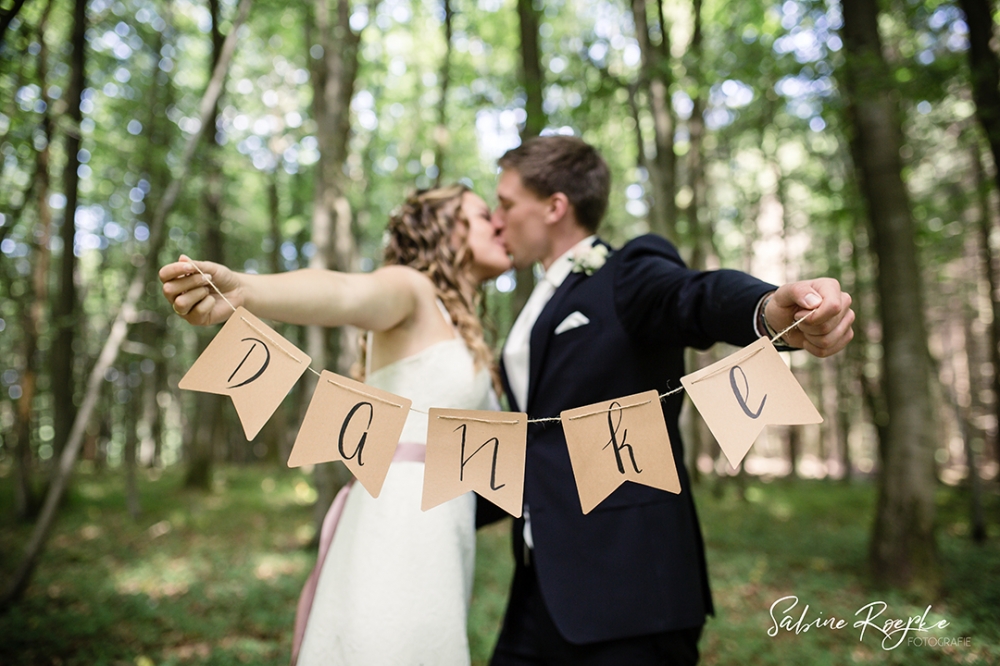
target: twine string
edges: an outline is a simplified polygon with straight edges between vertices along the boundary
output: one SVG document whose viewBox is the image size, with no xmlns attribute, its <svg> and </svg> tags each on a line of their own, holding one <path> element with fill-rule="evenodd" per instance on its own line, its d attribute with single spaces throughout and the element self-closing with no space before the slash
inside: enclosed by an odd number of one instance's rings
<svg viewBox="0 0 1000 666">
<path fill-rule="evenodd" d="M 287 350 L 264 331 L 263 331 L 246 318 L 241 316 L 240 319 L 255 331 L 264 337 L 277 347 L 278 349 L 282 351 L 293 360 L 301 365 L 302 360 L 297 357 Z"/>
<path fill-rule="evenodd" d="M 368 393 L 344 384 L 332 380 L 327 378 L 327 382 L 333 385 L 346 390 L 389 405 L 398 408 L 402 408 L 403 406 L 392 401 L 376 395 Z"/>
<path fill-rule="evenodd" d="M 189 260 L 194 269 L 204 277 L 207 283 L 226 304 L 236 313 L 237 309 L 228 299 L 214 283 L 210 275 L 203 272 L 193 260 Z M 298 363 L 302 364 L 302 361 L 286 350 L 269 336 L 258 328 L 245 318 L 241 316 L 241 319 L 257 332 L 265 337 L 274 344 L 286 354 Z M 321 374 L 310 366 L 306 368 L 319 378 Z"/>
<path fill-rule="evenodd" d="M 506 421 L 439 415 L 435 418 L 450 420 L 455 420 L 506 425 L 517 425 L 520 420 Z M 232 309 L 234 313 L 238 310 L 225 296 L 214 283 L 211 277 L 205 273 L 191 259 L 190 264 L 206 279 L 207 283 Z M 339 387 L 399 408 L 403 406 L 382 398 L 327 379 L 328 382 Z M 770 342 L 774 344 L 787 333 L 796 328 L 812 315 L 815 310 L 813 310 L 770 338 Z M 301 361 L 242 316 L 241 319 L 259 333 L 264 336 L 290 357 L 300 363 Z M 562 417 L 543 417 L 545 418 L 527 419 L 526 424 L 562 423 Z M 614 410 L 610 408 L 602 409 L 571 417 L 568 420 L 576 420 L 602 414 L 609 413 Z M 685 390 L 683 386 L 658 395 L 658 401 Z M 643 402 L 619 407 L 619 409 L 627 409 L 647 405 L 652 401 L 648 400 Z M 725 370 L 720 369 L 695 381 L 703 381 Z M 412 407 L 408 411 L 429 416 L 429 412 Z M 755 350 L 739 361 L 741 362 L 757 354 L 761 350 Z M 310 366 L 307 369 L 318 377 L 322 375 Z"/>
<path fill-rule="evenodd" d="M 234 313 L 238 310 L 225 296 L 214 283 L 211 277 L 200 269 L 192 259 L 191 263 L 195 270 L 205 278 L 207 282 L 212 288 L 232 309 Z"/>
<path fill-rule="evenodd" d="M 471 418 L 447 415 L 437 415 L 436 418 L 443 420 L 454 420 L 466 422 L 471 422 L 486 423 L 502 425 L 516 425 L 520 423 L 520 420 L 499 420 L 476 418 Z"/>
</svg>

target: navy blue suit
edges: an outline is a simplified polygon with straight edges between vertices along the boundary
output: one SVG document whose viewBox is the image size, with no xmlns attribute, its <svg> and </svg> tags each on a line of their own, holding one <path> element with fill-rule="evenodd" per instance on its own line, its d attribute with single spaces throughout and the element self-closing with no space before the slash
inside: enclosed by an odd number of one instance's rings
<svg viewBox="0 0 1000 666">
<path fill-rule="evenodd" d="M 560 635 L 573 644 L 585 644 L 701 626 L 713 610 L 706 570 L 703 544 L 685 468 L 678 422 L 683 396 L 681 392 L 661 402 L 683 491 L 678 495 L 627 482 L 586 516 L 582 512 L 563 431 L 559 424 L 529 424 L 523 497 L 530 510 L 533 543 L 532 560 L 543 600 Z M 776 288 L 737 271 L 698 272 L 686 268 L 675 248 L 663 238 L 649 235 L 637 238 L 609 256 L 606 264 L 590 276 L 572 272 L 546 305 L 531 332 L 528 404 L 516 405 L 507 387 L 512 410 L 528 412 L 529 418 L 554 417 L 564 410 L 653 389 L 661 393 L 680 386 L 686 347 L 706 348 L 720 340 L 743 347 L 757 339 L 753 314 L 760 297 Z M 576 310 L 589 318 L 589 324 L 555 335 L 555 328 Z M 513 522 L 515 556 L 521 568 L 523 519 Z M 491 505 L 480 499 L 480 523 L 489 521 Z"/>
</svg>

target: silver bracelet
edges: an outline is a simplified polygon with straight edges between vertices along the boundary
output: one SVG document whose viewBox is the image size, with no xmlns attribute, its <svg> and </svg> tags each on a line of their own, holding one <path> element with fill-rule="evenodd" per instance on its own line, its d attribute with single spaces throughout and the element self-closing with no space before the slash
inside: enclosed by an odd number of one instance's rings
<svg viewBox="0 0 1000 666">
<path fill-rule="evenodd" d="M 768 295 L 764 300 L 760 310 L 760 315 L 764 328 L 772 342 L 777 345 L 783 345 L 788 346 L 787 342 L 782 338 L 777 337 L 777 332 L 769 323 L 766 317 L 766 308 L 772 296 Z"/>
</svg>

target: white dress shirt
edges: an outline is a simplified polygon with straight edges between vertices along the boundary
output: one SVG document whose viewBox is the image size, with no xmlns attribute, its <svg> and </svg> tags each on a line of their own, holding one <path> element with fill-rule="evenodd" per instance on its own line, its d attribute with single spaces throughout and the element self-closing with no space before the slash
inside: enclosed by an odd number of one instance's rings
<svg viewBox="0 0 1000 666">
<path fill-rule="evenodd" d="M 579 251 L 585 251 L 593 245 L 596 235 L 591 235 L 572 247 L 552 263 L 541 280 L 536 285 L 528 300 L 512 326 L 503 349 L 504 368 L 507 376 L 508 384 L 519 409 L 526 412 L 529 387 L 530 357 L 530 341 L 532 329 L 545 306 L 571 272 L 575 253 Z M 522 509 L 525 522 L 523 534 L 527 548 L 533 548 L 533 542 L 531 534 L 529 509 L 526 503 Z"/>
<path fill-rule="evenodd" d="M 545 306 L 572 270 L 572 259 L 576 252 L 591 247 L 596 236 L 592 234 L 571 248 L 552 263 L 541 280 L 536 285 L 527 302 L 520 312 L 509 333 L 503 349 L 503 358 L 509 386 L 519 409 L 526 410 L 530 367 L 530 338 L 533 327 Z"/>
</svg>

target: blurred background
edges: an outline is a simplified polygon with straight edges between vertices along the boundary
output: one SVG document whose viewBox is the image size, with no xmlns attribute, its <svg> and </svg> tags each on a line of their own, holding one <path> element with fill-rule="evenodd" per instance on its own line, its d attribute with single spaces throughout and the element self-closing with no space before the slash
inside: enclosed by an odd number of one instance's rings
<svg viewBox="0 0 1000 666">
<path fill-rule="evenodd" d="M 693 268 L 736 268 L 777 283 L 823 275 L 837 277 L 854 298 L 856 340 L 836 358 L 784 355 L 826 421 L 820 426 L 769 428 L 738 469 L 733 469 L 690 404 L 683 419 L 687 457 L 705 529 L 719 613 L 702 642 L 705 663 L 996 663 L 1000 658 L 1000 438 L 1000 228 L 1000 63 L 995 48 L 995 7 L 985 0 L 777 2 L 700 0 L 321 0 L 292 4 L 260 0 L 1 0 L 0 10 L 0 661 L 12 664 L 282 663 L 288 659 L 295 599 L 314 557 L 316 523 L 349 474 L 339 465 L 289 471 L 284 464 L 312 392 L 311 374 L 302 378 L 256 440 L 247 443 L 228 399 L 177 390 L 177 382 L 218 329 L 194 329 L 172 314 L 155 271 L 182 253 L 250 272 L 279 272 L 308 266 L 367 272 L 379 265 L 386 216 L 413 189 L 462 180 L 493 205 L 497 157 L 529 136 L 574 133 L 600 148 L 613 172 L 611 205 L 601 233 L 615 245 L 647 231 L 670 238 Z M 865 603 L 888 598 L 887 618 L 931 613 L 952 623 L 935 637 L 969 637 L 969 644 L 882 646 L 879 638 L 852 630 L 769 635 L 771 603 L 789 594 L 821 613 L 850 619 Z M 489 657 L 510 576 L 509 544 L 502 526 L 482 534 L 470 632 L 476 664 Z M 277 327 L 321 367 L 348 375 L 356 357 L 358 331 Z M 533 286 L 532 271 L 505 274 L 485 288 L 484 314 L 497 347 Z M 690 371 L 731 353 L 721 347 L 689 356 Z"/>
</svg>

